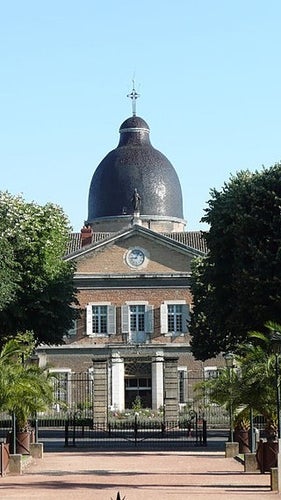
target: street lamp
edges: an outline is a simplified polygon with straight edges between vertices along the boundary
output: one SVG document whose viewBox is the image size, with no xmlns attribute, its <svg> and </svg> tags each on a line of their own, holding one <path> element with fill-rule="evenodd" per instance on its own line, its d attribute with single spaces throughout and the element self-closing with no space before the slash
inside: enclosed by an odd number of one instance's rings
<svg viewBox="0 0 281 500">
<path fill-rule="evenodd" d="M 235 363 L 234 364 L 235 359 L 234 354 L 230 352 L 229 352 L 224 355 L 226 366 L 229 372 L 229 383 L 230 381 L 229 387 L 230 391 L 229 392 L 230 396 L 229 401 L 229 416 L 230 436 L 230 442 L 233 443 L 234 441 L 233 419 L 233 399 L 232 388 L 233 376 L 232 376 Z"/>
<path fill-rule="evenodd" d="M 276 400 L 277 414 L 278 436 L 278 440 L 280 440 L 281 434 L 281 428 L 280 405 L 280 368 L 279 361 L 281 350 L 281 332 L 274 331 L 271 335 L 272 349 L 275 355 L 275 366 L 276 388 Z"/>
</svg>

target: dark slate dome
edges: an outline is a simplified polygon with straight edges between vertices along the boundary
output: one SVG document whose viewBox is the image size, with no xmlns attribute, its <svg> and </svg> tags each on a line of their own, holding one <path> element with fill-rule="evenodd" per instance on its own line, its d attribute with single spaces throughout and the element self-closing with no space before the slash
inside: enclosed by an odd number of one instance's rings
<svg viewBox="0 0 281 500">
<path fill-rule="evenodd" d="M 109 152 L 99 165 L 93 175 L 89 191 L 88 208 L 88 223 L 98 218 L 133 214 L 132 197 L 136 188 L 141 197 L 140 215 L 172 217 L 183 219 L 182 193 L 178 177 L 174 168 L 168 159 L 151 145 L 149 135 L 149 126 L 143 119 L 137 116 L 132 116 L 124 121 L 120 128 L 120 140 L 117 148 Z"/>
</svg>

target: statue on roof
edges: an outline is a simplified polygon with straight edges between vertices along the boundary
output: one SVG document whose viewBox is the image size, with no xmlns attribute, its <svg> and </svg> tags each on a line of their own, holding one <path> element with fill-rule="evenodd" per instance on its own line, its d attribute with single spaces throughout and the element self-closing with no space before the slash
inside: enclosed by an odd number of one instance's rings
<svg viewBox="0 0 281 500">
<path fill-rule="evenodd" d="M 139 212 L 140 210 L 141 201 L 141 197 L 137 190 L 137 188 L 135 188 L 134 191 L 131 201 L 132 201 L 132 204 L 134 212 Z"/>
</svg>

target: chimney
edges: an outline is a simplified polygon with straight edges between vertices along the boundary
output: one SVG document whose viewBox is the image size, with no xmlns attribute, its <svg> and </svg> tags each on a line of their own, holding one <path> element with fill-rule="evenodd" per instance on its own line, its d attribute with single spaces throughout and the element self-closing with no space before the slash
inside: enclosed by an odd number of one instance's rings
<svg viewBox="0 0 281 500">
<path fill-rule="evenodd" d="M 84 225 L 82 229 L 81 230 L 81 243 L 82 247 L 83 247 L 92 243 L 92 236 L 93 232 L 91 226 L 89 225 Z"/>
</svg>

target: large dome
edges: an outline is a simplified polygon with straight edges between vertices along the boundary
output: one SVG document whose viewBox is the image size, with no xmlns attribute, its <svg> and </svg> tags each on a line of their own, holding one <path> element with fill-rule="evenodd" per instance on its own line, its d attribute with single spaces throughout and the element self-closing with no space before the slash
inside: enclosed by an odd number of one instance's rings
<svg viewBox="0 0 281 500">
<path fill-rule="evenodd" d="M 175 170 L 169 160 L 160 152 L 151 146 L 149 135 L 149 127 L 143 119 L 136 116 L 132 116 L 124 121 L 120 128 L 120 140 L 118 146 L 108 154 L 101 162 L 94 173 L 89 190 L 88 211 L 88 222 L 91 223 L 99 218 L 119 216 L 127 214 L 133 214 L 132 196 L 136 188 L 141 197 L 140 216 L 148 216 L 183 219 L 182 193 L 178 177 Z"/>
</svg>

